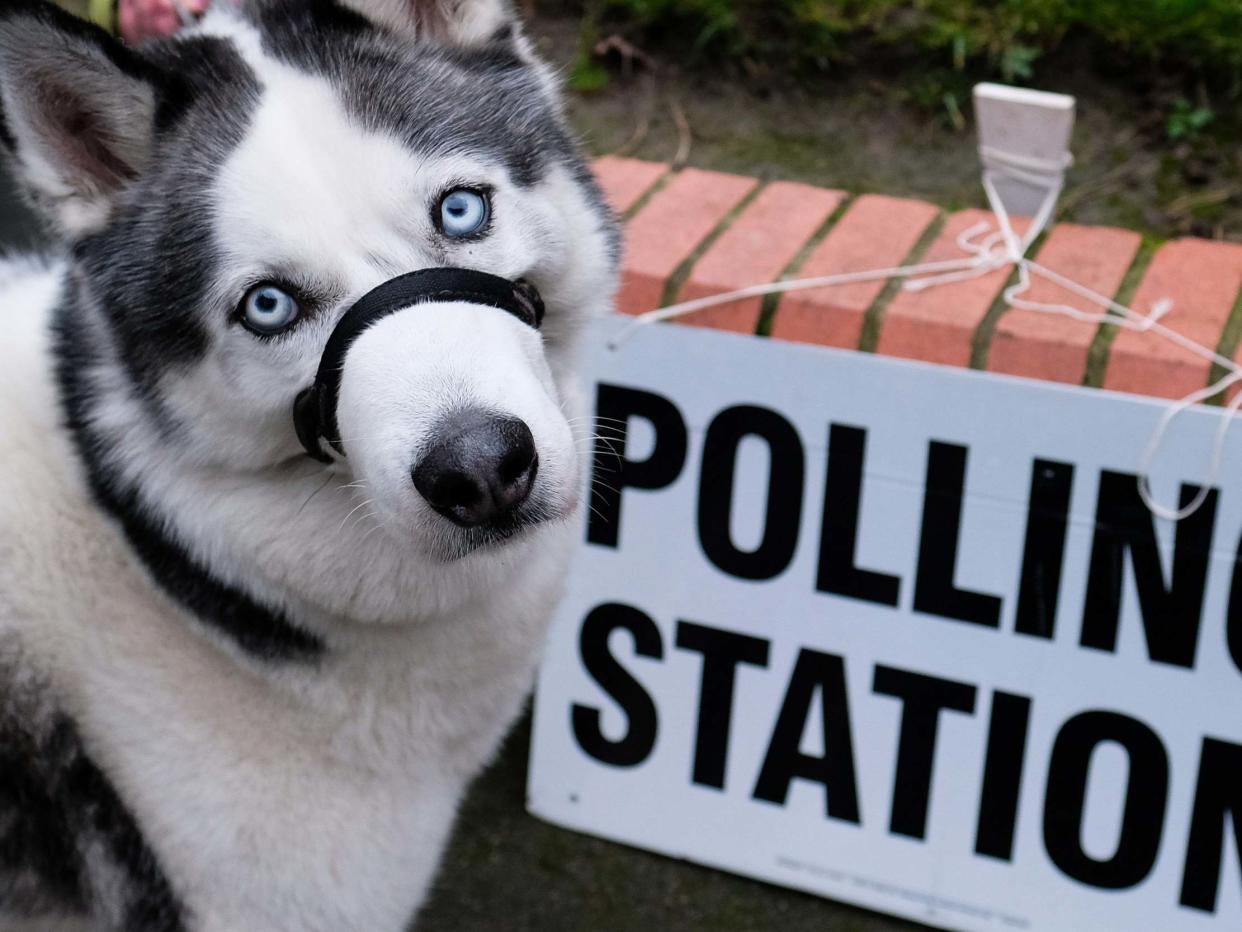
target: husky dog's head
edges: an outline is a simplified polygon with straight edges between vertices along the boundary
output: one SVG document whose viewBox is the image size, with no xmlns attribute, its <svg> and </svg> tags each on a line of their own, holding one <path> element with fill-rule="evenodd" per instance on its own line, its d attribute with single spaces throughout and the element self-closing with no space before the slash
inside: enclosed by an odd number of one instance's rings
<svg viewBox="0 0 1242 932">
<path fill-rule="evenodd" d="M 552 73 L 535 59 L 505 0 L 219 0 L 200 24 L 175 38 L 131 49 L 43 4 L 20 0 L 0 13 L 0 136 L 32 201 L 72 246 L 58 336 L 68 408 L 99 494 L 118 508 L 137 511 L 233 585 L 242 582 L 281 607 L 306 594 L 314 605 L 380 620 L 418 611 L 433 582 L 416 580 L 388 593 L 332 578 L 332 562 L 371 547 L 380 573 L 451 572 L 567 518 L 579 502 L 579 471 L 567 411 L 568 365 L 582 320 L 608 307 L 614 286 L 615 227 L 563 122 Z M 404 273 L 441 266 L 473 269 L 534 286 L 547 306 L 541 329 L 492 307 L 459 300 L 431 301 L 378 320 L 353 342 L 343 362 L 336 415 L 343 454 L 328 468 L 307 458 L 294 427 L 295 400 L 312 383 L 333 328 L 359 296 Z M 331 488 L 306 506 L 307 494 L 334 475 L 357 499 Z M 441 605 L 471 577 L 463 570 L 430 601 Z M 363 505 L 369 521 L 330 520 L 345 505 Z"/>
</svg>

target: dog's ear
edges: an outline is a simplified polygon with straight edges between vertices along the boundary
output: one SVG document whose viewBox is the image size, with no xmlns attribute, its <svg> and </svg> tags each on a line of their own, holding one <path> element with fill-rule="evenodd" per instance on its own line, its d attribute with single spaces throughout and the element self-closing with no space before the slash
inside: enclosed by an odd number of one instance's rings
<svg viewBox="0 0 1242 932">
<path fill-rule="evenodd" d="M 143 62 L 108 34 L 42 2 L 5 0 L 6 9 L 0 13 L 0 142 L 8 149 L 20 180 L 35 206 L 62 232 L 74 237 L 103 225 L 117 196 L 145 168 L 153 138 L 156 90 Z"/>
<path fill-rule="evenodd" d="M 373 20 L 421 39 L 432 39 L 459 46 L 476 47 L 511 39 L 517 28 L 516 16 L 509 0 L 342 0 L 343 4 Z"/>
</svg>

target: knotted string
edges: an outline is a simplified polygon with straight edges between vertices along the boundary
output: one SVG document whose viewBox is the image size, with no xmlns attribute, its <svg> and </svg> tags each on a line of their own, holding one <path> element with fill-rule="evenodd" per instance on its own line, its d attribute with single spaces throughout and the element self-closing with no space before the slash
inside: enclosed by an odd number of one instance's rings
<svg viewBox="0 0 1242 932">
<path fill-rule="evenodd" d="M 916 292 L 950 283 L 968 281 L 1007 267 L 1017 269 L 1018 281 L 1003 292 L 1002 299 L 1009 307 L 1062 315 L 1080 321 L 1155 334 L 1225 370 L 1226 376 L 1166 407 L 1139 462 L 1138 495 L 1153 515 L 1176 522 L 1183 520 L 1201 507 L 1219 476 L 1232 415 L 1242 406 L 1242 391 L 1229 403 L 1217 429 L 1206 476 L 1194 498 L 1182 507 L 1173 508 L 1154 499 L 1148 473 L 1173 422 L 1182 412 L 1242 381 L 1242 369 L 1234 362 L 1161 323 L 1174 306 L 1167 298 L 1154 302 L 1149 313 L 1144 315 L 1027 257 L 1029 249 L 1050 223 L 1064 184 L 1064 174 L 1073 162 L 1068 151 L 1059 159 L 1047 160 L 1006 153 L 989 146 L 980 146 L 979 153 L 983 167 L 982 184 L 998 228 L 984 220 L 963 231 L 955 240 L 964 258 L 766 283 L 670 305 L 637 315 L 609 341 L 609 349 L 616 350 L 643 326 L 741 300 L 868 281 L 904 278 L 903 289 Z M 1016 181 L 1045 192 L 1040 204 L 1024 234 L 1018 235 L 995 182 L 1000 179 Z M 1021 297 L 1031 289 L 1033 276 L 1043 278 L 1102 309 L 1098 312 L 1087 312 L 1063 303 L 1038 302 Z"/>
</svg>

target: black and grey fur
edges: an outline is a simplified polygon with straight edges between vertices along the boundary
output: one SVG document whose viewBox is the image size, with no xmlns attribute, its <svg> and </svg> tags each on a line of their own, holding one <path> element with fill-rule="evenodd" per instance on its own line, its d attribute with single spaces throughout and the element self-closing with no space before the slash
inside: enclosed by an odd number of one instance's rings
<svg viewBox="0 0 1242 932">
<path fill-rule="evenodd" d="M 399 930 L 421 902 L 465 782 L 489 757 L 527 689 L 572 539 L 578 491 L 571 364 L 584 319 L 607 309 L 615 283 L 617 229 L 561 116 L 555 83 L 500 0 L 258 0 L 235 7 L 227 0 L 187 34 L 131 50 L 42 2 L 22 0 L 0 10 L 0 139 L 30 199 L 65 243 L 64 255 L 43 264 L 0 260 L 0 318 L 11 338 L 0 356 L 0 476 L 11 499 L 0 501 L 0 928 L 213 932 Z M 457 264 L 534 282 L 548 305 L 542 336 L 483 310 L 446 304 L 392 316 L 359 339 L 345 363 L 340 414 L 352 455 L 326 467 L 302 455 L 289 415 L 335 322 L 361 293 L 404 270 Z M 524 533 L 505 543 L 443 520 L 409 486 L 410 471 L 457 417 L 480 410 L 525 420 L 539 456 Z M 275 282 L 298 297 L 297 324 L 274 338 L 245 332 L 238 304 L 256 281 Z M 436 223 L 437 197 L 456 186 L 488 193 L 489 224 L 470 237 L 448 238 Z"/>
<path fill-rule="evenodd" d="M 90 912 L 98 916 L 104 928 L 174 932 L 183 928 L 183 910 L 133 818 L 104 774 L 91 759 L 72 720 L 56 704 L 52 685 L 38 674 L 16 645 L 0 648 L 0 681 L 6 689 L 0 708 L 0 901 L 5 910 L 18 915 L 66 918 Z"/>
</svg>

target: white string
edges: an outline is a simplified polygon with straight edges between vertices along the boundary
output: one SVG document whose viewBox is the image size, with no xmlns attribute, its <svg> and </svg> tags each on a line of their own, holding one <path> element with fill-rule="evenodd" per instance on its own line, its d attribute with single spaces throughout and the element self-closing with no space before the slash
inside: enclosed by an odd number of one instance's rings
<svg viewBox="0 0 1242 932">
<path fill-rule="evenodd" d="M 1063 187 L 1064 172 L 1073 162 L 1069 152 L 1054 160 L 1019 156 L 982 145 L 978 151 L 983 165 L 982 183 L 998 229 L 984 221 L 961 232 L 955 242 L 966 255 L 962 258 L 761 284 L 658 308 L 638 315 L 609 341 L 609 349 L 616 351 L 641 327 L 712 307 L 765 296 L 870 281 L 904 278 L 903 289 L 916 292 L 950 283 L 971 280 L 1007 267 L 1016 268 L 1019 280 L 1003 292 L 1002 301 L 1011 307 L 1066 316 L 1076 320 L 1155 334 L 1225 370 L 1226 375 L 1208 387 L 1196 391 L 1167 406 L 1139 462 L 1138 495 L 1153 515 L 1176 522 L 1184 519 L 1200 508 L 1220 475 L 1228 430 L 1242 403 L 1242 390 L 1227 406 L 1218 425 L 1206 476 L 1193 499 L 1177 509 L 1157 501 L 1151 491 L 1149 470 L 1174 421 L 1182 412 L 1242 381 L 1242 369 L 1234 361 L 1162 324 L 1174 305 L 1167 298 L 1156 301 L 1146 316 L 1027 257 L 1030 247 L 1050 223 Z M 1017 234 L 996 185 L 997 178 L 1011 179 L 1045 191 L 1044 198 L 1022 237 Z M 1022 297 L 1032 286 L 1032 276 L 1041 277 L 1101 308 L 1101 312 L 1087 312 L 1063 303 L 1036 302 Z"/>
<path fill-rule="evenodd" d="M 1150 468 L 1169 429 L 1177 416 L 1199 402 L 1242 381 L 1242 371 L 1235 369 L 1211 385 L 1188 395 L 1174 404 L 1167 407 L 1140 460 L 1138 472 L 1138 492 L 1145 506 L 1156 516 L 1175 522 L 1181 521 L 1198 510 L 1206 500 L 1220 473 L 1228 430 L 1242 402 L 1241 390 L 1226 408 L 1215 433 L 1212 452 L 1206 477 L 1195 496 L 1186 505 L 1175 509 L 1156 501 L 1150 487 Z"/>
<path fill-rule="evenodd" d="M 1059 157 L 1051 160 L 1008 152 L 981 143 L 978 149 L 980 159 L 985 169 L 1002 172 L 1010 177 L 1023 182 L 1033 187 L 1044 189 L 1061 184 L 1065 173 L 1075 163 L 1072 154 L 1064 150 Z"/>
<path fill-rule="evenodd" d="M 632 336 L 635 331 L 645 325 L 685 315 L 703 309 L 746 299 L 787 292 L 792 292 L 867 281 L 884 280 L 935 271 L 973 269 L 977 263 L 973 257 L 940 262 L 830 275 L 820 277 L 754 285 L 734 291 L 679 303 L 643 313 L 634 317 L 629 324 L 614 336 L 608 345 L 612 349 L 617 349 Z"/>
</svg>

